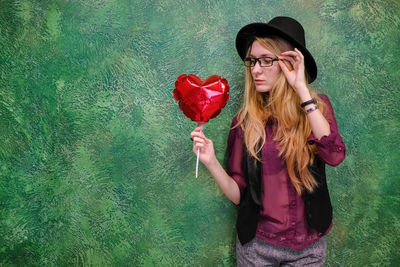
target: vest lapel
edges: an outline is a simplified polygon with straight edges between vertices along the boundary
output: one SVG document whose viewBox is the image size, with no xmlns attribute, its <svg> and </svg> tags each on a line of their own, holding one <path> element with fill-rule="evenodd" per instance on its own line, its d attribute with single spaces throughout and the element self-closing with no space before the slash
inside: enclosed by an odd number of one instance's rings
<svg viewBox="0 0 400 267">
<path fill-rule="evenodd" d="M 251 196 L 255 204 L 262 207 L 262 163 L 254 158 L 248 151 L 244 144 L 243 152 L 244 150 L 243 161 L 245 166 L 244 171 L 247 175 L 247 182 Z M 258 152 L 258 157 L 262 159 L 262 151 Z"/>
</svg>

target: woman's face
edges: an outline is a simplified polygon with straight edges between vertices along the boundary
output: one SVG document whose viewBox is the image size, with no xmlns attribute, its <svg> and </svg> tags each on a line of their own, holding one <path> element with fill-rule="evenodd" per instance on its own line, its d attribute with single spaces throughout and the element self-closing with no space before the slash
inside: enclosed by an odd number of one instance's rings
<svg viewBox="0 0 400 267">
<path fill-rule="evenodd" d="M 261 67 L 259 63 L 260 62 L 256 62 L 255 66 L 251 68 L 251 72 L 255 83 L 256 89 L 259 92 L 269 92 L 279 77 L 281 70 L 279 65 L 277 61 L 274 61 L 271 67 Z M 274 54 L 261 45 L 259 41 L 255 40 L 251 47 L 251 52 L 250 56 L 256 58 L 265 57 L 278 58 Z"/>
</svg>

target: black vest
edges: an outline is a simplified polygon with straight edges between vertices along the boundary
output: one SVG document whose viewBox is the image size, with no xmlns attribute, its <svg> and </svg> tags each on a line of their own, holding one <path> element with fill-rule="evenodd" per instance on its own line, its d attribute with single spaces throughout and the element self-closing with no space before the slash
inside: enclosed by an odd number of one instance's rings
<svg viewBox="0 0 400 267">
<path fill-rule="evenodd" d="M 236 225 L 238 237 L 242 245 L 250 241 L 255 237 L 261 208 L 262 204 L 261 200 L 262 196 L 262 163 L 254 159 L 244 145 L 243 152 L 243 156 L 242 165 L 244 176 L 247 186 L 244 191 L 242 198 L 238 207 L 238 212 Z M 331 224 L 332 220 L 332 208 L 326 181 L 325 164 L 316 154 L 313 164 L 309 166 L 309 170 L 318 183 L 318 187 L 314 188 L 314 192 L 310 193 L 305 190 L 305 213 L 308 224 L 321 233 L 325 233 Z"/>
</svg>

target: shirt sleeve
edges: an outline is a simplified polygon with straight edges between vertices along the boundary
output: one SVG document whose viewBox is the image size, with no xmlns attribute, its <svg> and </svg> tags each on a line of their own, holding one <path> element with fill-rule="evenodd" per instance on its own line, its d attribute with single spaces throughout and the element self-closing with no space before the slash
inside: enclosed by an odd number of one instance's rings
<svg viewBox="0 0 400 267">
<path fill-rule="evenodd" d="M 244 190 L 246 187 L 246 182 L 244 178 L 242 166 L 243 141 L 242 131 L 240 126 L 233 129 L 231 128 L 234 126 L 237 124 L 237 119 L 235 116 L 232 121 L 231 127 L 228 138 L 228 153 L 229 157 L 228 168 L 228 175 L 232 177 L 232 178 L 237 184 L 239 188 L 240 192 L 240 196 L 242 200 Z"/>
<path fill-rule="evenodd" d="M 341 136 L 338 131 L 337 122 L 335 118 L 332 106 L 327 96 L 321 93 L 319 96 L 325 104 L 323 114 L 330 126 L 330 135 L 324 136 L 319 140 L 315 137 L 313 133 L 309 136 L 308 141 L 309 145 L 310 144 L 316 143 L 318 149 L 319 155 L 324 162 L 332 166 L 336 166 L 340 164 L 344 160 L 346 148 Z"/>
</svg>

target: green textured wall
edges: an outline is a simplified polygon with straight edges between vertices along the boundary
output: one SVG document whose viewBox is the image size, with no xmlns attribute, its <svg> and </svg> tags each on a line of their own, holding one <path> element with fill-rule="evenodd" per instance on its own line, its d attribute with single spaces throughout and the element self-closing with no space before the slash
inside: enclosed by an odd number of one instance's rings
<svg viewBox="0 0 400 267">
<path fill-rule="evenodd" d="M 328 238 L 328 266 L 400 266 L 400 144 L 399 137 L 400 63 L 400 4 L 398 0 L 304 0 L 228 1 L 66 0 L 54 1 L 0 0 L 0 266 L 90 265 L 173 266 L 191 265 L 208 266 L 235 266 L 235 207 L 221 193 L 204 167 L 200 167 L 200 178 L 195 179 L 195 157 L 191 150 L 189 134 L 196 125 L 182 114 L 172 96 L 177 75 L 193 73 L 203 78 L 216 73 L 228 79 L 231 89 L 231 98 L 219 117 L 210 121 L 205 128 L 207 135 L 214 140 L 217 155 L 221 162 L 225 160 L 226 140 L 231 119 L 239 107 L 243 90 L 243 68 L 235 50 L 234 39 L 238 30 L 245 24 L 256 21 L 267 21 L 277 15 L 293 16 L 304 24 L 309 48 L 317 60 L 320 75 L 313 85 L 317 91 L 328 94 L 333 104 L 341 132 L 348 149 L 346 160 L 339 167 L 327 169 L 335 216 L 334 227 Z"/>
</svg>

